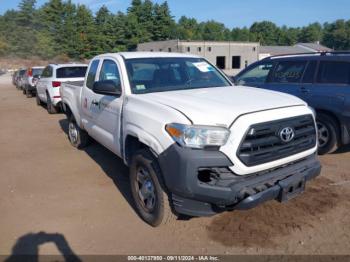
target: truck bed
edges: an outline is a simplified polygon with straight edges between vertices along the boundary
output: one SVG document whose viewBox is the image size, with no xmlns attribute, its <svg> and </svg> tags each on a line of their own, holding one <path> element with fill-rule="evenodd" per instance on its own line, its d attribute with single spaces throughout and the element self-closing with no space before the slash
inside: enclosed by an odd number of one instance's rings
<svg viewBox="0 0 350 262">
<path fill-rule="evenodd" d="M 80 124 L 80 120 L 81 92 L 84 85 L 84 81 L 70 81 L 72 82 L 68 82 L 62 83 L 60 90 L 63 105 L 63 109 L 66 113 L 66 105 L 68 105 L 71 112 L 75 118 L 79 126 Z"/>
</svg>

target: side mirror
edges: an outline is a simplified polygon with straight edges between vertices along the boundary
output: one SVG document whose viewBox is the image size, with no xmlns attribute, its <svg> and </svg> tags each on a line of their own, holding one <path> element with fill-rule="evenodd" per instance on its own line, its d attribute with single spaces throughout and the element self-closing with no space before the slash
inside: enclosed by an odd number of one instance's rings
<svg viewBox="0 0 350 262">
<path fill-rule="evenodd" d="M 95 93 L 103 95 L 115 96 L 117 97 L 121 96 L 121 86 L 115 83 L 114 81 L 110 80 L 102 80 L 104 81 L 99 81 L 94 83 L 92 91 Z"/>
</svg>

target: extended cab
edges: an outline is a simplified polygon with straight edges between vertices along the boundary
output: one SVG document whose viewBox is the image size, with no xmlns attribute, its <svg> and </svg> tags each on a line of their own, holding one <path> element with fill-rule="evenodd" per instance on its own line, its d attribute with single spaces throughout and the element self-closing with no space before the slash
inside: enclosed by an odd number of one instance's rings
<svg viewBox="0 0 350 262">
<path fill-rule="evenodd" d="M 157 226 L 181 214 L 192 216 L 207 216 L 230 210 L 252 208 L 266 201 L 275 199 L 284 202 L 296 196 L 304 191 L 306 182 L 320 175 L 321 166 L 317 158 L 317 136 L 314 112 L 300 99 L 286 94 L 246 87 L 234 86 L 222 72 L 201 57 L 190 55 L 170 53 L 153 53 L 133 52 L 127 53 L 108 54 L 97 56 L 90 62 L 85 81 L 62 84 L 61 93 L 63 108 L 69 120 L 68 136 L 72 145 L 79 148 L 86 146 L 90 136 L 124 160 L 125 164 L 130 167 L 130 185 L 136 208 L 141 217 L 152 226 Z"/>
</svg>

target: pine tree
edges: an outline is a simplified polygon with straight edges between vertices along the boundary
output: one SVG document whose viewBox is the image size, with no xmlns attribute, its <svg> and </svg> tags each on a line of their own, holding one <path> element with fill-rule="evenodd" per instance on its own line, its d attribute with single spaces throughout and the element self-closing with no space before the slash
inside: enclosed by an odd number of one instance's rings
<svg viewBox="0 0 350 262">
<path fill-rule="evenodd" d="M 34 18 L 35 14 L 35 8 L 36 0 L 22 0 L 19 4 L 19 11 L 17 17 L 17 22 L 19 26 L 32 27 L 33 25 Z"/>
<path fill-rule="evenodd" d="M 171 39 L 176 30 L 175 26 L 175 22 L 171 14 L 167 1 L 166 1 L 160 5 L 155 3 L 154 8 L 154 23 L 153 40 L 157 41 Z"/>
<path fill-rule="evenodd" d="M 76 51 L 81 59 L 86 58 L 91 58 L 95 53 L 94 48 L 94 44 L 96 44 L 94 20 L 93 16 L 90 10 L 84 5 L 78 5 L 77 9 L 76 20 L 76 28 L 77 36 L 76 34 L 77 42 L 77 47 Z"/>
</svg>

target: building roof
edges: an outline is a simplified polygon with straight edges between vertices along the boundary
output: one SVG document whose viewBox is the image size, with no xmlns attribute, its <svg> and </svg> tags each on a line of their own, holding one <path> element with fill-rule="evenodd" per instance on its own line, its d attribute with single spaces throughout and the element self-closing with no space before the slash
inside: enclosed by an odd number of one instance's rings
<svg viewBox="0 0 350 262">
<path fill-rule="evenodd" d="M 263 54 L 278 55 L 296 53 L 305 53 L 306 51 L 305 49 L 300 47 L 294 46 L 261 46 L 260 49 L 260 53 Z"/>
<path fill-rule="evenodd" d="M 293 46 L 261 46 L 260 49 L 260 54 L 280 55 L 287 54 L 297 54 L 309 52 L 326 52 L 333 51 L 333 50 L 317 43 L 299 43 Z"/>
<path fill-rule="evenodd" d="M 333 51 L 332 49 L 322 45 L 318 43 L 299 43 L 295 46 L 298 46 L 303 48 L 308 49 L 315 51 L 324 52 L 328 52 Z"/>
</svg>

